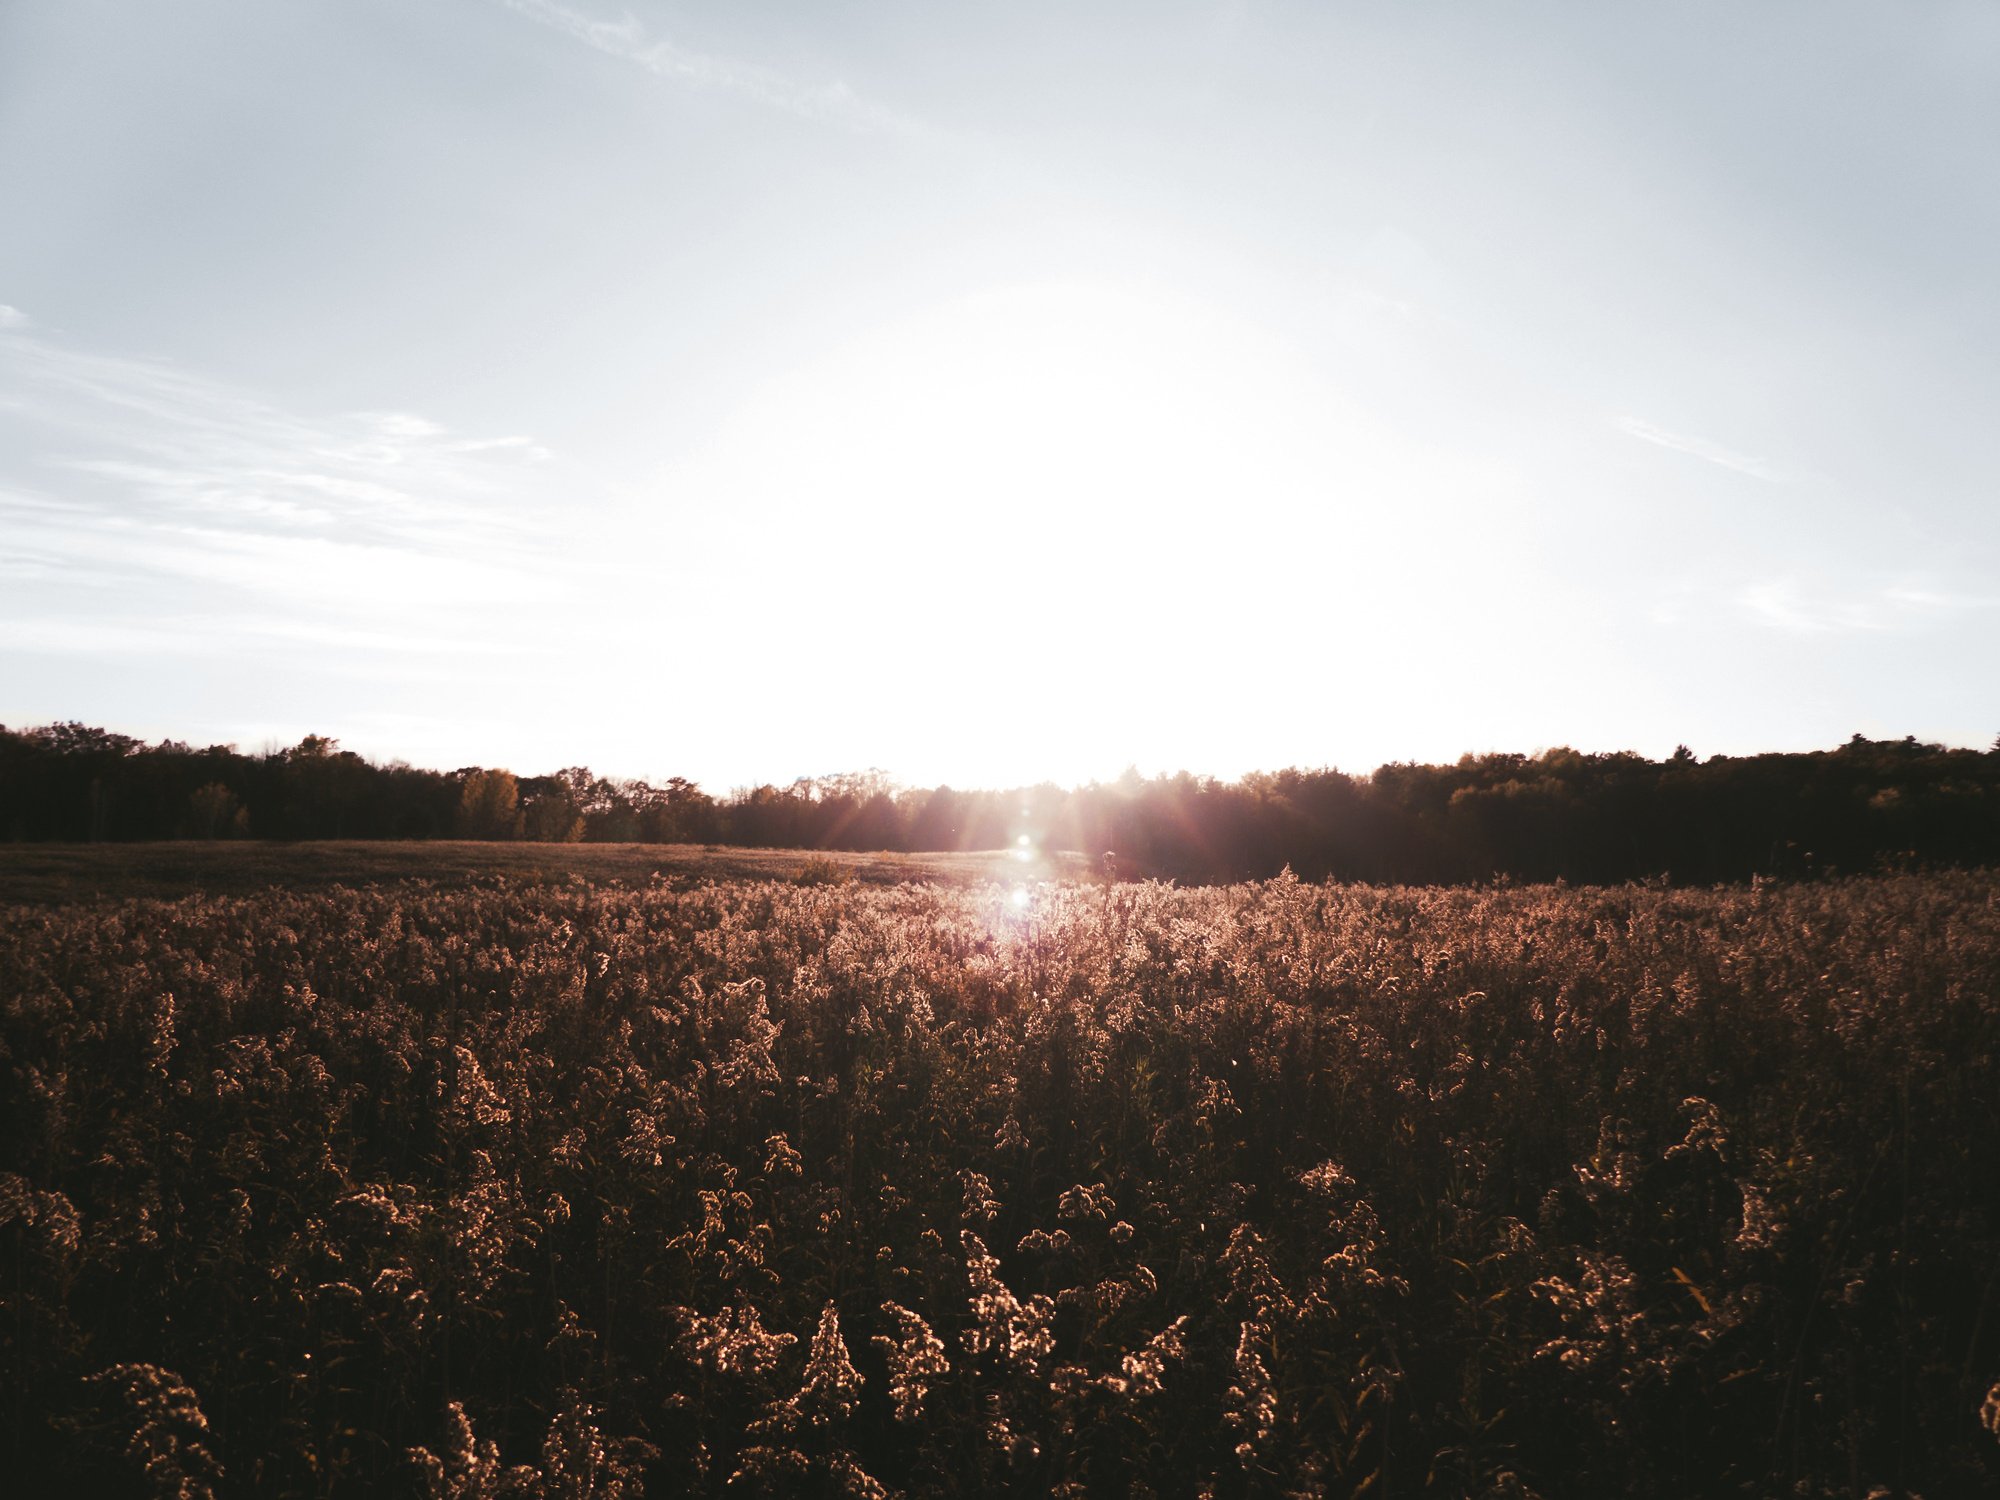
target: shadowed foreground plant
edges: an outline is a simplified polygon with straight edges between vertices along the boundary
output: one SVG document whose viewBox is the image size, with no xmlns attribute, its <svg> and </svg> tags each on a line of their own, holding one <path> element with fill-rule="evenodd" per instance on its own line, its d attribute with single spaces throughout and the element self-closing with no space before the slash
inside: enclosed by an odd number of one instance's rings
<svg viewBox="0 0 2000 1500">
<path fill-rule="evenodd" d="M 212 1500 L 224 1471 L 207 1446 L 209 1431 L 196 1394 L 175 1372 L 149 1364 L 126 1364 L 111 1367 L 89 1378 L 89 1383 L 118 1404 L 130 1432 L 124 1446 L 125 1457 L 140 1469 L 148 1492 L 160 1500 Z"/>
<path fill-rule="evenodd" d="M 452 1401 L 447 1408 L 447 1440 L 442 1457 L 420 1446 L 408 1455 L 422 1476 L 427 1500 L 643 1500 L 642 1464 L 659 1454 L 651 1445 L 634 1439 L 606 1440 L 593 1421 L 596 1412 L 586 1403 L 571 1403 L 552 1419 L 542 1446 L 542 1466 L 501 1464 L 497 1444 L 477 1439 L 462 1403 Z"/>
</svg>

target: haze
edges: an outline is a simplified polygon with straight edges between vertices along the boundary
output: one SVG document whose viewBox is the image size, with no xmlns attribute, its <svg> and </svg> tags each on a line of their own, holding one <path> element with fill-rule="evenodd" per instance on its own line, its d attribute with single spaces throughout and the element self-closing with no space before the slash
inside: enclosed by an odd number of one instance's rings
<svg viewBox="0 0 2000 1500">
<path fill-rule="evenodd" d="M 691 777 L 713 789 L 865 766 L 961 785 L 1407 760 L 1549 745 L 1703 753 L 1829 747 L 1855 732 L 1987 745 L 2000 725 L 2000 366 L 2000 10 L 1990 5 L 789 5 L 15 0 L 0 11 L 0 722 L 77 719 L 152 738 L 285 744 L 316 731 L 379 759 Z"/>
</svg>

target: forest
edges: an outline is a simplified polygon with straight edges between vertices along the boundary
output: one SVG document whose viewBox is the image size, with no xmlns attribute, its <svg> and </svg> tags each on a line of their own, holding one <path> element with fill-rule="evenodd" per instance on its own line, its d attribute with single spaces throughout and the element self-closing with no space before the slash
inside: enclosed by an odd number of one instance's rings
<svg viewBox="0 0 2000 1500">
<path fill-rule="evenodd" d="M 1027 833 L 1038 846 L 1113 855 L 1128 872 L 1189 881 L 1261 880 L 1289 868 L 1304 878 L 1429 883 L 1498 879 L 1603 883 L 1658 877 L 1691 884 L 2000 862 L 2000 742 L 1984 751 L 1858 737 L 1825 752 L 1698 757 L 1683 748 L 1661 762 L 1630 753 L 1588 754 L 1560 747 L 1537 754 L 1466 755 L 1453 765 L 1389 764 L 1367 775 L 1297 768 L 1223 781 L 1184 773 L 1066 789 L 1051 785 L 1001 790 L 899 787 L 874 771 L 743 788 L 719 797 L 678 776 L 660 783 L 604 777 L 580 766 L 537 777 L 475 766 L 447 772 L 372 762 L 319 735 L 259 755 L 169 741 L 153 744 L 76 723 L 0 730 L 0 841 L 439 839 L 692 843 L 767 848 L 913 852 L 996 849 Z"/>
<path fill-rule="evenodd" d="M 1385 888 L 1280 880 L 1215 888 L 1104 881 L 1043 885 L 1024 906 L 1003 887 L 676 880 L 651 887 L 399 888 L 0 908 L 0 1464 L 19 1493 L 632 1500 L 653 1496 L 1475 1497 L 1981 1497 L 2000 1492 L 2000 889 L 1991 873 L 1944 872 L 1705 889 Z"/>
</svg>

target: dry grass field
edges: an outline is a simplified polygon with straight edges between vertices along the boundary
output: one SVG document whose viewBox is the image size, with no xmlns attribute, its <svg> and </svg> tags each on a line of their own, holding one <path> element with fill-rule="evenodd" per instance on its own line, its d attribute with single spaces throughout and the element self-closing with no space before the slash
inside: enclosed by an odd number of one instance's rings
<svg viewBox="0 0 2000 1500">
<path fill-rule="evenodd" d="M 1092 865 L 1082 854 L 1038 852 L 1026 860 L 1010 849 L 955 854 L 818 852 L 693 845 L 435 841 L 182 842 L 0 844 L 0 902 L 55 904 L 105 897 L 171 897 L 193 894 L 248 894 L 267 889 L 310 889 L 422 880 L 444 888 L 493 881 L 542 885 L 580 879 L 601 884 L 636 886 L 677 878 L 739 879 L 979 882 L 1080 878 Z"/>
<path fill-rule="evenodd" d="M 705 851 L 440 846 L 142 851 L 53 851 L 9 876 L 43 898 L 0 908 L 0 1467 L 24 1493 L 614 1498 L 653 1495 L 1398 1496 L 1986 1496 L 2000 1486 L 2000 1002 L 2000 883 L 1988 873 L 1705 890 L 986 882 L 972 861 L 889 882 L 885 863 L 756 856 L 775 879 L 720 878 Z M 199 890 L 172 900 L 76 897 L 85 885 Z M 292 883 L 234 895 L 267 870 Z"/>
</svg>

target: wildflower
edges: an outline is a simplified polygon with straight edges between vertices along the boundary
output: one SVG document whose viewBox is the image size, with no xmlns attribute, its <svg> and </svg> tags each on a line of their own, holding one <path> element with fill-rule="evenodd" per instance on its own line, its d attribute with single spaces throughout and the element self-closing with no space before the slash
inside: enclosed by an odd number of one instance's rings
<svg viewBox="0 0 2000 1500">
<path fill-rule="evenodd" d="M 1698 1096 L 1692 1096 L 1683 1100 L 1681 1108 L 1690 1119 L 1682 1141 L 1666 1150 L 1665 1158 L 1671 1160 L 1708 1150 L 1719 1157 L 1723 1155 L 1728 1142 L 1719 1109 L 1707 1100 Z"/>
<path fill-rule="evenodd" d="M 963 1188 L 963 1201 L 962 1216 L 971 1221 L 990 1224 L 997 1216 L 1002 1206 L 994 1195 L 990 1181 L 983 1173 L 965 1169 L 959 1173 Z"/>
<path fill-rule="evenodd" d="M 1574 1283 L 1555 1276 L 1532 1283 L 1530 1294 L 1553 1305 L 1564 1321 L 1566 1334 L 1539 1347 L 1535 1357 L 1553 1359 L 1566 1368 L 1580 1372 L 1597 1366 L 1608 1357 L 1631 1350 L 1645 1325 L 1645 1312 L 1635 1303 L 1636 1278 L 1621 1258 L 1578 1249 L 1579 1275 Z M 1618 1375 L 1621 1388 L 1629 1388 L 1636 1376 L 1632 1370 L 1620 1368 Z"/>
<path fill-rule="evenodd" d="M 1626 1147 L 1628 1121 L 1606 1119 L 1600 1122 L 1598 1144 L 1589 1162 L 1574 1165 L 1572 1169 L 1588 1199 L 1595 1203 L 1606 1195 L 1623 1193 L 1634 1185 L 1637 1175 L 1637 1158 Z"/>
<path fill-rule="evenodd" d="M 960 1236 L 965 1251 L 970 1292 L 969 1303 L 975 1322 L 962 1336 L 966 1350 L 975 1355 L 992 1351 L 1030 1373 L 1038 1373 L 1042 1361 L 1054 1350 L 1054 1339 L 1050 1326 L 1055 1308 L 1049 1297 L 1037 1295 L 1022 1304 L 998 1276 L 998 1263 L 974 1233 L 965 1229 Z"/>
<path fill-rule="evenodd" d="M 1221 1266 L 1228 1276 L 1233 1292 L 1248 1305 L 1259 1319 L 1270 1319 L 1273 1315 L 1288 1316 L 1296 1306 L 1264 1254 L 1262 1238 L 1247 1224 L 1239 1224 L 1231 1232 L 1230 1239 L 1220 1259 Z"/>
<path fill-rule="evenodd" d="M 881 1311 L 896 1321 L 899 1336 L 876 1335 L 873 1342 L 883 1350 L 890 1372 L 889 1392 L 895 1403 L 895 1419 L 906 1423 L 921 1419 L 923 1402 L 932 1379 L 950 1372 L 944 1344 L 920 1315 L 893 1302 L 884 1302 Z"/>
<path fill-rule="evenodd" d="M 1237 1379 L 1227 1390 L 1228 1407 L 1224 1414 L 1224 1423 L 1242 1436 L 1234 1450 L 1240 1463 L 1247 1468 L 1253 1463 L 1275 1427 L 1278 1409 L 1275 1388 L 1259 1348 L 1270 1343 L 1270 1328 L 1252 1319 L 1241 1324 L 1234 1362 Z"/>
<path fill-rule="evenodd" d="M 213 1500 L 215 1482 L 223 1478 L 223 1469 L 207 1448 L 208 1425 L 195 1392 L 176 1372 L 148 1363 L 114 1365 L 88 1378 L 90 1384 L 106 1387 L 117 1396 L 133 1426 L 125 1448 L 126 1457 L 141 1467 L 152 1494 L 164 1500 Z"/>
<path fill-rule="evenodd" d="M 762 1170 L 766 1176 L 787 1175 L 797 1177 L 803 1175 L 803 1156 L 790 1143 L 785 1133 L 780 1132 L 769 1136 L 764 1143 L 765 1156 Z"/>
<path fill-rule="evenodd" d="M 1756 1182 L 1740 1179 L 1737 1183 L 1742 1203 L 1741 1224 L 1734 1243 L 1742 1250 L 1765 1250 L 1775 1246 L 1784 1228 L 1783 1219 L 1770 1203 L 1767 1190 Z"/>
<path fill-rule="evenodd" d="M 1019 1252 L 1059 1253 L 1070 1248 L 1072 1239 L 1067 1232 L 1059 1228 L 1051 1232 L 1038 1229 L 1032 1230 L 1019 1241 L 1016 1248 Z"/>
<path fill-rule="evenodd" d="M 656 1170 L 664 1164 L 668 1151 L 675 1143 L 675 1136 L 660 1129 L 654 1116 L 648 1110 L 634 1109 L 628 1113 L 628 1133 L 619 1148 L 619 1155 L 631 1165 Z"/>
<path fill-rule="evenodd" d="M 760 1481 L 768 1492 L 783 1493 L 798 1489 L 812 1473 L 812 1461 L 795 1447 L 759 1444 L 745 1447 L 739 1456 L 739 1467 L 729 1476 L 728 1485 L 732 1489 L 742 1480 Z"/>
<path fill-rule="evenodd" d="M 851 1453 L 842 1452 L 834 1455 L 827 1462 L 827 1473 L 840 1488 L 840 1492 L 850 1500 L 892 1500 L 892 1491 L 863 1470 Z"/>
<path fill-rule="evenodd" d="M 453 1095 L 450 1110 L 452 1117 L 461 1123 L 468 1119 L 479 1125 L 505 1124 L 511 1119 L 511 1112 L 505 1105 L 504 1097 L 487 1077 L 476 1054 L 462 1044 L 453 1048 L 455 1062 Z"/>
<path fill-rule="evenodd" d="M 834 1418 L 843 1419 L 850 1415 L 863 1380 L 851 1361 L 841 1332 L 836 1304 L 829 1300 L 823 1309 L 811 1346 L 802 1384 L 797 1400 L 812 1426 L 819 1426 Z"/>
<path fill-rule="evenodd" d="M 420 1224 L 424 1216 L 423 1207 L 414 1188 L 398 1184 L 371 1184 L 336 1200 L 333 1207 L 352 1224 L 357 1237 L 370 1236 L 388 1239 L 396 1230 L 407 1230 Z"/>
<path fill-rule="evenodd" d="M 1319 1196 L 1334 1197 L 1341 1189 L 1355 1187 L 1355 1181 L 1338 1163 L 1328 1160 L 1300 1174 L 1299 1181 L 1306 1190 Z"/>
<path fill-rule="evenodd" d="M 487 1500 L 498 1497 L 529 1494 L 538 1476 L 528 1467 L 503 1468 L 496 1442 L 478 1440 L 462 1404 L 453 1400 L 447 1408 L 448 1439 L 442 1457 L 421 1446 L 408 1451 L 409 1458 L 422 1471 L 427 1500 Z"/>
<path fill-rule="evenodd" d="M 14 1173 L 0 1173 L 0 1226 L 18 1222 L 27 1228 L 34 1229 L 52 1246 L 64 1252 L 76 1250 L 81 1242 L 81 1224 L 76 1208 L 61 1192 L 43 1192 L 36 1190 L 26 1178 Z"/>
<path fill-rule="evenodd" d="M 155 1010 L 148 1040 L 147 1054 L 148 1070 L 163 1081 L 168 1078 L 168 1067 L 177 1043 L 175 1029 L 176 1009 L 175 996 L 170 992 L 163 992 Z"/>
<path fill-rule="evenodd" d="M 1003 1452 L 1010 1462 L 1018 1464 L 1030 1462 L 1041 1454 L 1040 1445 L 1030 1435 L 1017 1432 L 1010 1421 L 1003 1415 L 996 1413 L 988 1418 L 985 1431 L 988 1441 Z"/>
<path fill-rule="evenodd" d="M 591 1419 L 597 1414 L 588 1403 L 574 1402 L 554 1417 L 544 1438 L 541 1482 L 536 1492 L 544 1496 L 575 1497 L 579 1500 L 637 1500 L 643 1489 L 643 1461 L 658 1455 L 651 1445 L 635 1439 L 607 1440 Z"/>
<path fill-rule="evenodd" d="M 1086 1218 L 1107 1219 L 1116 1206 L 1102 1181 L 1089 1186 L 1079 1184 L 1063 1192 L 1059 1198 L 1058 1217 L 1067 1220 L 1076 1220 Z"/>
<path fill-rule="evenodd" d="M 1182 1315 L 1137 1350 L 1127 1354 L 1121 1363 L 1124 1375 L 1134 1395 L 1158 1395 L 1162 1388 L 1161 1379 L 1168 1361 L 1180 1361 L 1185 1355 L 1183 1333 L 1188 1320 L 1187 1315 Z"/>
<path fill-rule="evenodd" d="M 587 1141 L 586 1132 L 580 1127 L 574 1127 L 560 1136 L 549 1150 L 550 1159 L 557 1165 L 572 1169 L 581 1165 Z"/>
<path fill-rule="evenodd" d="M 765 1374 L 774 1367 L 781 1352 L 796 1342 L 794 1334 L 772 1333 L 763 1328 L 757 1307 L 747 1302 L 739 1306 L 726 1306 L 708 1317 L 685 1308 L 669 1309 L 681 1323 L 680 1342 L 688 1356 L 707 1368 L 726 1374 L 751 1375 Z"/>
<path fill-rule="evenodd" d="M 493 1288 L 507 1269 L 509 1257 L 518 1243 L 533 1243 L 541 1226 L 523 1201 L 517 1185 L 501 1178 L 488 1177 L 460 1195 L 452 1207 L 449 1232 L 452 1244 L 462 1257 L 468 1281 L 482 1293 Z"/>
</svg>

